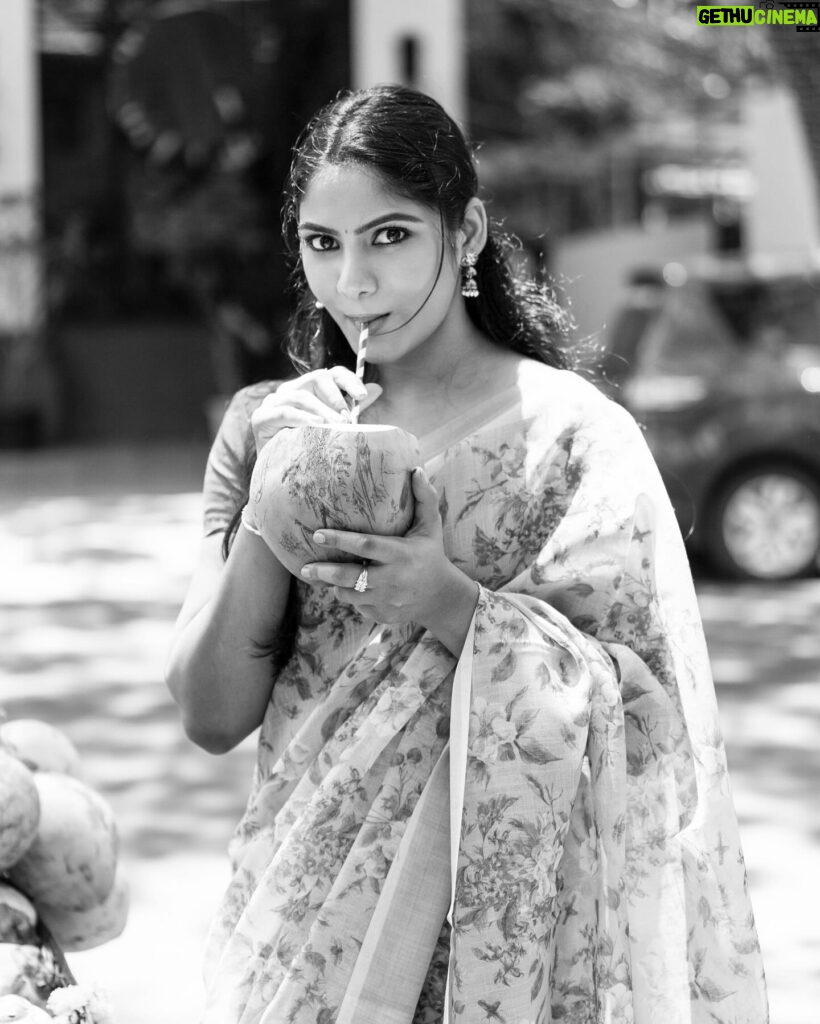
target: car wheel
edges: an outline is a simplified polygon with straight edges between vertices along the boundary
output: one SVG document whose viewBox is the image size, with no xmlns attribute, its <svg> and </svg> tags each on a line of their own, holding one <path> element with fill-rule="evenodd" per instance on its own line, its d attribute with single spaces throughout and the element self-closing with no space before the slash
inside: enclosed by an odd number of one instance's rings
<svg viewBox="0 0 820 1024">
<path fill-rule="evenodd" d="M 771 464 L 754 467 L 732 478 L 721 488 L 707 517 L 706 548 L 717 568 L 736 578 L 767 580 L 783 580 L 804 576 L 816 568 L 820 557 L 820 482 L 805 471 L 792 466 Z"/>
</svg>

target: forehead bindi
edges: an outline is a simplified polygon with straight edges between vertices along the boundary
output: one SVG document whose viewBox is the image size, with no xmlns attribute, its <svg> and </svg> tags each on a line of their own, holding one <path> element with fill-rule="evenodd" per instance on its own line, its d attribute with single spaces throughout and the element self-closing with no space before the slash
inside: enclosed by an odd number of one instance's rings
<svg viewBox="0 0 820 1024">
<path fill-rule="evenodd" d="M 354 235 L 376 222 L 392 219 L 417 223 L 427 221 L 429 214 L 425 207 L 387 188 L 377 174 L 354 165 L 326 165 L 315 174 L 305 192 L 299 211 L 299 222 L 302 229 L 320 226 L 340 235 Z"/>
</svg>

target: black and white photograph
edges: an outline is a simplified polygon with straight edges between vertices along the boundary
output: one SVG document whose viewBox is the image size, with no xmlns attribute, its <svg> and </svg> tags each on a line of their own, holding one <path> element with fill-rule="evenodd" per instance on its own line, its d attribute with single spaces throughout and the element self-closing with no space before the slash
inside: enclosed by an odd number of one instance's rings
<svg viewBox="0 0 820 1024">
<path fill-rule="evenodd" d="M 816 1024 L 820 989 L 820 0 L 729 5 L 664 0 L 5 0 L 0 1 L 0 1024 Z"/>
</svg>

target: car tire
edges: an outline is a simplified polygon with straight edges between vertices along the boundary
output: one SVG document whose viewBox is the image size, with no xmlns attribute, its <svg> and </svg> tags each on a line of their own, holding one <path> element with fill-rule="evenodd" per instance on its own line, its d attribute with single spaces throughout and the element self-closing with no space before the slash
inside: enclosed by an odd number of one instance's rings
<svg viewBox="0 0 820 1024">
<path fill-rule="evenodd" d="M 718 570 L 732 578 L 772 581 L 792 579 L 808 575 L 816 571 L 820 557 L 820 481 L 802 468 L 782 463 L 766 463 L 749 468 L 729 478 L 718 490 L 707 512 L 704 542 L 708 556 Z"/>
</svg>

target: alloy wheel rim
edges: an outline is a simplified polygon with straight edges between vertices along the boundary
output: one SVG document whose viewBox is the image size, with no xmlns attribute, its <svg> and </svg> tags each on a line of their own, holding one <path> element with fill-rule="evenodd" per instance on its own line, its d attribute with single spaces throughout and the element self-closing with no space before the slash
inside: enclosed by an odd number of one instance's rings
<svg viewBox="0 0 820 1024">
<path fill-rule="evenodd" d="M 820 505 L 813 489 L 797 477 L 784 473 L 768 473 L 752 477 L 737 487 L 725 505 L 722 522 L 723 539 L 727 551 L 739 567 L 750 575 L 763 578 L 787 577 L 801 571 L 816 557 L 820 546 Z"/>
</svg>

